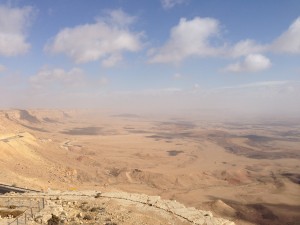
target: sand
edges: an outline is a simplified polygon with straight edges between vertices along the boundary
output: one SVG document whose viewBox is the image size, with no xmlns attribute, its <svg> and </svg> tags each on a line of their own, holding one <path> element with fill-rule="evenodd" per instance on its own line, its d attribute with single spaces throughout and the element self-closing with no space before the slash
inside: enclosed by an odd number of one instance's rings
<svg viewBox="0 0 300 225">
<path fill-rule="evenodd" d="M 299 188 L 300 178 L 300 124 L 287 122 L 273 123 L 262 121 L 214 121 L 201 118 L 176 118 L 169 116 L 156 116 L 68 110 L 1 110 L 0 115 L 0 182 L 42 190 L 52 189 L 69 190 L 90 190 L 121 191 L 160 196 L 164 199 L 171 199 L 199 209 L 210 210 L 217 216 L 229 219 L 238 224 L 299 224 L 300 196 Z"/>
</svg>

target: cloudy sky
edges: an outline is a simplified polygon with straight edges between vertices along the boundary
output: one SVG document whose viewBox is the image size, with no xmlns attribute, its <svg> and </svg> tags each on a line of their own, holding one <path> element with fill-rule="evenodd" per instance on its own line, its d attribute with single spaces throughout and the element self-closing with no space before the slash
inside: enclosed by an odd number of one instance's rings
<svg viewBox="0 0 300 225">
<path fill-rule="evenodd" d="M 266 112 L 300 113 L 300 0 L 254 0 L 250 1 L 234 0 L 150 0 L 112 0 L 108 1 L 90 0 L 42 0 L 0 0 L 0 107 L 83 107 L 106 108 L 121 110 L 151 109 L 156 111 L 173 110 L 214 109 L 253 113 Z"/>
</svg>

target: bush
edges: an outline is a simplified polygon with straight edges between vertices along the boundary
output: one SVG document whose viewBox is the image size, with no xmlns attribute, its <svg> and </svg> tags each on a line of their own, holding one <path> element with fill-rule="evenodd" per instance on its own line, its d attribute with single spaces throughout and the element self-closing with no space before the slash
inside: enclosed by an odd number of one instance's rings
<svg viewBox="0 0 300 225">
<path fill-rule="evenodd" d="M 95 196 L 95 198 L 100 198 L 101 197 L 101 193 L 97 193 Z"/>
<path fill-rule="evenodd" d="M 82 218 L 85 220 L 92 220 L 93 219 L 91 215 L 86 215 Z"/>
<path fill-rule="evenodd" d="M 7 217 L 11 216 L 11 217 L 15 218 L 22 214 L 23 212 L 24 211 L 16 210 L 12 211 L 8 210 L 0 210 L 0 217 L 4 218 Z"/>
<path fill-rule="evenodd" d="M 90 212 L 104 212 L 105 210 L 105 208 L 101 207 L 94 207 L 90 209 Z"/>
<path fill-rule="evenodd" d="M 56 216 L 52 214 L 52 216 L 47 222 L 48 225 L 59 225 L 60 224 L 59 220 L 60 222 L 59 217 Z"/>
</svg>

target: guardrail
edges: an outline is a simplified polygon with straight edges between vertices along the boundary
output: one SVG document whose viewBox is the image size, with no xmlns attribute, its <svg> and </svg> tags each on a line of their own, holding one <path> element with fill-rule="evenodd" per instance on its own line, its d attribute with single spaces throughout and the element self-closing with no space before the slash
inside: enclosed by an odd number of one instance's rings
<svg viewBox="0 0 300 225">
<path fill-rule="evenodd" d="M 12 219 L 12 221 L 7 222 L 7 225 L 27 225 L 29 221 L 34 219 L 34 215 L 42 210 L 45 206 L 45 198 L 41 197 L 33 197 L 35 198 L 29 197 L 9 196 L 0 196 L 1 204 L 1 205 L 7 208 L 21 209 L 22 213 L 18 216 Z"/>
</svg>

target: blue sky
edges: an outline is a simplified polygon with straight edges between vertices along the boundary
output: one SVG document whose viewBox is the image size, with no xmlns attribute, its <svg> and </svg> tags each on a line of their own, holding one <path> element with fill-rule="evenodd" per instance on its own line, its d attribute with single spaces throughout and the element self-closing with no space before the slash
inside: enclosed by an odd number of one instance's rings
<svg viewBox="0 0 300 225">
<path fill-rule="evenodd" d="M 298 97 L 300 93 L 300 2 L 296 0 L 267 0 L 261 1 L 223 0 L 113 0 L 109 1 L 57 0 L 12 0 L 0 2 L 0 107 L 105 107 L 129 109 L 151 106 L 154 110 L 167 105 L 182 109 L 198 108 L 233 109 L 237 111 L 248 111 L 254 108 L 259 112 L 274 111 L 285 108 L 284 112 L 299 112 L 300 104 Z"/>
</svg>

